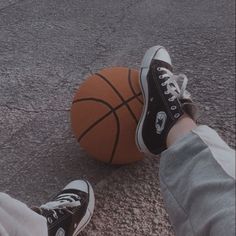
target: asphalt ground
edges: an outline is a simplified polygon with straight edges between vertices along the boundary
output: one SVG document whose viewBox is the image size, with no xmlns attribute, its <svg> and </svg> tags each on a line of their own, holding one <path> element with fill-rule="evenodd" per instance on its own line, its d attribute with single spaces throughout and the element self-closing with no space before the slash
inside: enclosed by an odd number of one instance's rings
<svg viewBox="0 0 236 236">
<path fill-rule="evenodd" d="M 145 52 L 149 47 L 157 44 L 165 46 L 171 54 L 175 71 L 185 73 L 189 79 L 188 89 L 199 106 L 201 113 L 199 121 L 217 130 L 230 146 L 235 148 L 235 1 L 195 0 L 191 1 L 155 0 L 106 1 L 60 0 L 0 0 L 0 190 L 6 192 L 30 205 L 37 205 L 45 201 L 68 182 L 75 179 L 86 178 L 93 184 L 97 198 L 97 206 L 94 218 L 87 230 L 87 235 L 172 235 L 172 230 L 160 196 L 158 176 L 159 159 L 147 158 L 142 162 L 127 166 L 117 168 L 93 160 L 80 148 L 71 131 L 69 111 L 74 93 L 87 76 L 101 68 L 113 66 L 126 66 L 138 68 Z M 132 193 L 137 193 L 133 199 Z"/>
</svg>

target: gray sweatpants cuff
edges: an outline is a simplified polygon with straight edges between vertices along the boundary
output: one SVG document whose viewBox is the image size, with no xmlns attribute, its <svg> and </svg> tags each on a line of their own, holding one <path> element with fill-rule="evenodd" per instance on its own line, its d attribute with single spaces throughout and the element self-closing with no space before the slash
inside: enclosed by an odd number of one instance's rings
<svg viewBox="0 0 236 236">
<path fill-rule="evenodd" d="M 160 172 L 161 189 L 169 216 L 174 228 L 176 235 L 185 236 L 197 235 L 202 236 L 224 236 L 235 236 L 235 153 L 218 135 L 214 130 L 206 126 L 199 126 L 164 152 L 161 157 Z"/>
</svg>

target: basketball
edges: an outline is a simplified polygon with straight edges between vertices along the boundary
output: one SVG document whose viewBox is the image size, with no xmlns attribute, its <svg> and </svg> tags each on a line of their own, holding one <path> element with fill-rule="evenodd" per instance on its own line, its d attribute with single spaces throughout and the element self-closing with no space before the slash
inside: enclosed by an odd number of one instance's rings
<svg viewBox="0 0 236 236">
<path fill-rule="evenodd" d="M 127 164 L 143 159 L 143 154 L 138 151 L 135 142 L 135 133 L 138 122 L 141 115 L 143 104 L 143 100 L 139 83 L 139 72 L 136 70 L 123 67 L 115 67 L 113 68 L 107 68 L 102 70 L 97 73 L 90 75 L 80 87 L 75 94 L 71 108 L 71 118 L 72 128 L 77 139 L 81 147 L 85 149 L 94 159 L 112 164 Z"/>
</svg>

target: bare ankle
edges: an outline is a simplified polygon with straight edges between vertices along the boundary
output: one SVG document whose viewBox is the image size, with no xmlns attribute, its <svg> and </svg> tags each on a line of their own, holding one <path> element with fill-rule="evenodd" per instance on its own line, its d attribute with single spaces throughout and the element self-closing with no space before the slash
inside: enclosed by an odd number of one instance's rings
<svg viewBox="0 0 236 236">
<path fill-rule="evenodd" d="M 183 117 L 178 120 L 176 124 L 172 127 L 168 134 L 166 142 L 167 146 L 168 147 L 174 144 L 176 141 L 180 139 L 188 133 L 193 129 L 197 127 L 196 123 L 187 115 L 184 115 Z"/>
</svg>

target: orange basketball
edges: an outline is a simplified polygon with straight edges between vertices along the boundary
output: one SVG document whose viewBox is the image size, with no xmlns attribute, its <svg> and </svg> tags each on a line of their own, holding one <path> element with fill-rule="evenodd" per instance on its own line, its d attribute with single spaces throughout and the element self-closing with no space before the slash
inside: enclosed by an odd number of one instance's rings
<svg viewBox="0 0 236 236">
<path fill-rule="evenodd" d="M 71 116 L 72 128 L 79 143 L 89 154 L 97 160 L 113 164 L 125 164 L 134 162 L 142 159 L 143 155 L 138 150 L 135 143 L 135 133 L 138 122 L 141 115 L 143 104 L 142 96 L 139 84 L 139 74 L 137 70 L 121 67 L 116 67 L 112 68 L 106 68 L 88 77 L 88 78 L 80 87 L 76 93 L 71 108 Z"/>
</svg>

